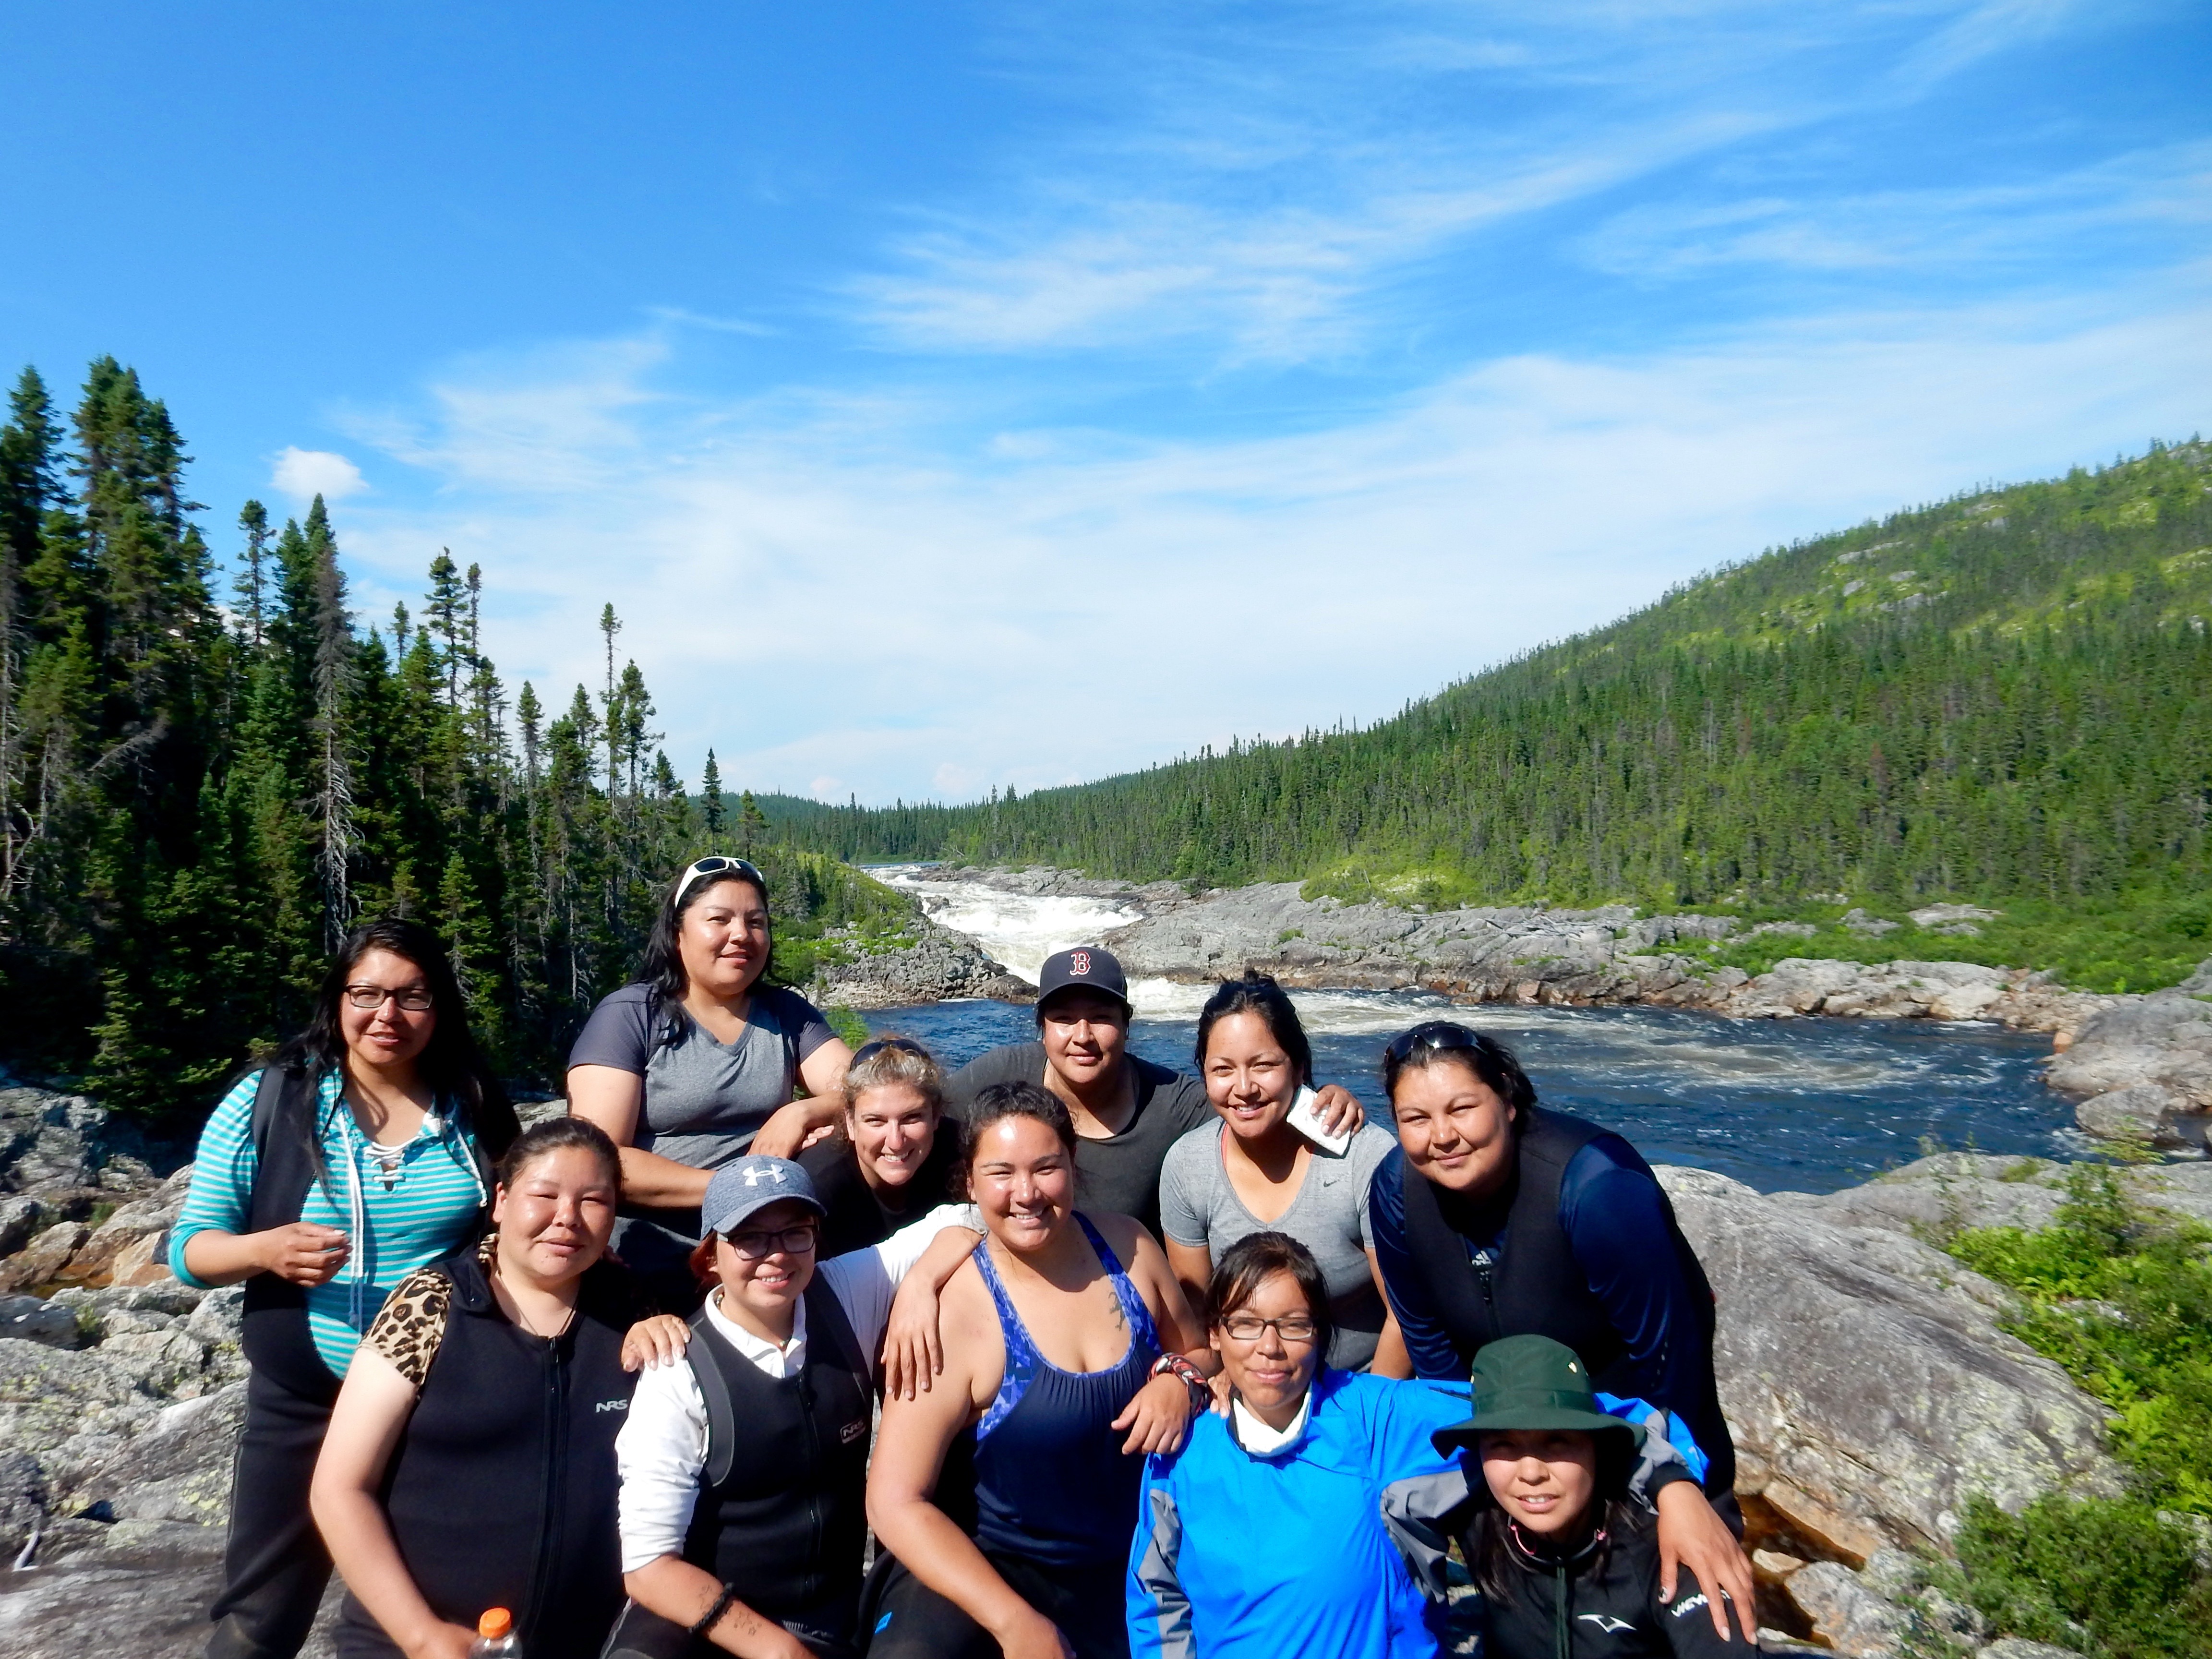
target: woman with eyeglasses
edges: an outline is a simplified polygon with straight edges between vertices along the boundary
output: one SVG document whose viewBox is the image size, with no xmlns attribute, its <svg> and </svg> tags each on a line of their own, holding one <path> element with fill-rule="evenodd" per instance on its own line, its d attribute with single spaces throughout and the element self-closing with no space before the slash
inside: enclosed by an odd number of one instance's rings
<svg viewBox="0 0 2212 1659">
<path fill-rule="evenodd" d="M 841 1084 L 842 1108 L 838 1133 L 805 1149 L 796 1160 L 805 1169 L 825 1209 L 820 1249 L 830 1257 L 877 1244 L 933 1207 L 958 1195 L 958 1134 L 944 1118 L 944 1073 L 923 1046 L 896 1036 L 870 1042 L 857 1052 Z"/>
<path fill-rule="evenodd" d="M 1204 1298 L 1214 1261 L 1241 1238 L 1267 1230 L 1297 1239 L 1320 1261 L 1332 1301 L 1330 1323 L 1334 1334 L 1325 1362 L 1340 1370 L 1358 1370 L 1374 1361 L 1382 1343 L 1386 1375 L 1401 1349 L 1390 1326 L 1369 1243 L 1367 1194 L 1372 1175 L 1395 1146 L 1387 1131 L 1363 1123 L 1334 1149 L 1310 1139 L 1291 1124 L 1292 1105 L 1312 1080 L 1311 1048 L 1291 1000 L 1272 977 L 1256 973 L 1218 987 L 1199 1017 L 1194 1060 L 1217 1119 L 1185 1134 L 1169 1152 L 1159 1183 L 1162 1236 L 1170 1263 L 1194 1304 Z"/>
<path fill-rule="evenodd" d="M 321 986 L 309 1026 L 229 1090 L 202 1132 L 187 1198 L 169 1239 L 171 1270 L 196 1288 L 245 1283 L 243 1347 L 250 1364 L 245 1425 L 234 1471 L 223 1588 L 212 1613 L 210 1659 L 289 1659 L 307 1639 L 331 1564 L 308 1512 L 309 1486 L 336 1397 L 356 1347 L 397 1283 L 476 1237 L 493 1189 L 492 1166 L 519 1133 L 514 1113 L 478 1054 L 445 945 L 415 921 L 385 918 L 360 927 L 343 944 Z"/>
<path fill-rule="evenodd" d="M 1443 1544 L 1443 1518 L 1464 1502 L 1471 1487 L 1455 1452 L 1438 1452 L 1430 1437 L 1466 1416 L 1465 1388 L 1349 1374 L 1323 1362 L 1332 1337 L 1331 1287 L 1311 1251 L 1282 1232 L 1255 1231 L 1225 1249 L 1208 1279 L 1203 1318 L 1229 1392 L 1228 1411 L 1198 1421 L 1180 1452 L 1153 1456 L 1147 1468 L 1127 1572 L 1127 1613 L 1133 1659 L 1204 1654 L 1210 1659 L 1436 1659 L 1443 1612 L 1430 1600 L 1386 1524 L 1386 1514 L 1423 1527 L 1432 1547 Z"/>
<path fill-rule="evenodd" d="M 957 1266 L 975 1238 L 967 1206 L 942 1206 L 873 1248 L 821 1260 L 824 1207 L 802 1166 L 784 1159 L 750 1155 L 714 1172 L 702 1202 L 705 1237 L 692 1261 L 707 1293 L 682 1362 L 647 1371 L 618 1438 L 621 1564 L 631 1600 L 606 1648 L 605 1659 L 704 1659 L 718 1650 L 754 1659 L 819 1659 L 853 1652 L 865 1546 L 864 1488 L 870 1449 L 875 1355 L 897 1282 L 908 1273 Z"/>
<path fill-rule="evenodd" d="M 1701 1488 L 1685 1468 L 1654 1481 L 1664 1591 L 1671 1595 L 1676 1562 L 1690 1566 L 1701 1584 L 1728 1591 L 1747 1640 L 1753 1638 L 1751 1572 L 1739 1543 L 1733 1445 L 1717 1399 L 1713 1365 L 1714 1299 L 1705 1276 L 1650 1166 L 1623 1138 L 1599 1126 L 1538 1106 L 1535 1089 L 1508 1048 L 1454 1022 L 1433 1021 L 1406 1031 L 1386 1048 L 1382 1081 L 1394 1110 L 1400 1146 L 1377 1171 L 1370 1190 L 1370 1225 L 1384 1284 L 1416 1376 L 1464 1380 L 1480 1349 L 1505 1336 L 1542 1334 L 1574 1349 L 1600 1390 L 1653 1401 L 1686 1425 L 1706 1463 Z M 1710 1613 L 1725 1638 L 1727 1603 L 1716 1598 Z"/>
<path fill-rule="evenodd" d="M 765 878 L 744 860 L 715 855 L 693 863 L 674 882 L 654 921 L 637 979 L 601 1000 L 572 1048 L 567 1079 L 571 1112 L 597 1123 L 621 1149 L 625 1212 L 614 1247 L 667 1310 L 689 1310 L 698 1294 L 685 1262 L 701 1237 L 697 1209 L 714 1170 L 750 1153 L 793 1158 L 812 1133 L 835 1123 L 851 1052 L 817 1010 L 795 992 L 761 983 L 774 951 Z M 794 1086 L 803 1082 L 808 1098 L 794 1101 Z"/>
</svg>

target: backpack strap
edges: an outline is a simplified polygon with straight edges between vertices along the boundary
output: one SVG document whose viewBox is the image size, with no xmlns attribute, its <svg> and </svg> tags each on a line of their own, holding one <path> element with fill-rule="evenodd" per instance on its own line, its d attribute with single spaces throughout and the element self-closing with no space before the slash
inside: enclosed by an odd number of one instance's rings
<svg viewBox="0 0 2212 1659">
<path fill-rule="evenodd" d="M 694 1340 L 687 1347 L 685 1358 L 705 1403 L 708 1419 L 708 1457 L 703 1479 L 706 1486 L 718 1487 L 728 1480 L 733 1465 L 737 1438 L 732 1407 L 726 1380 L 714 1353 L 701 1345 L 721 1340 L 713 1332 L 704 1304 L 689 1320 Z"/>
</svg>

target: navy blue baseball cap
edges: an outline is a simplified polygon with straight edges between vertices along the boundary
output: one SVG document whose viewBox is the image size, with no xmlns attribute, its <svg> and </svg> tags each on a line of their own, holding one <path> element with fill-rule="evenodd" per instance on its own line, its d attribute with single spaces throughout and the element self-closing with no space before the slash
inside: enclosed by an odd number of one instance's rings
<svg viewBox="0 0 2212 1659">
<path fill-rule="evenodd" d="M 1089 990 L 1114 998 L 1128 1012 L 1130 1006 L 1126 977 L 1119 961 L 1110 953 L 1097 946 L 1079 946 L 1056 953 L 1047 959 L 1040 973 L 1037 1000 L 1039 1007 L 1058 993 L 1072 989 Z"/>
<path fill-rule="evenodd" d="M 702 1234 L 726 1234 L 759 1209 L 788 1199 L 802 1202 L 819 1214 L 827 1214 L 807 1171 L 795 1161 L 763 1155 L 748 1155 L 713 1172 L 701 1206 Z"/>
</svg>

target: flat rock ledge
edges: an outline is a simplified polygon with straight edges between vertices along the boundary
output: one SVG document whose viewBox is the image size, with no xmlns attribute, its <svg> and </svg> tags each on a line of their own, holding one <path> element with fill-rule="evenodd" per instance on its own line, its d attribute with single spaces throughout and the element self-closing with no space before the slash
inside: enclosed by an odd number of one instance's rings
<svg viewBox="0 0 2212 1659">
<path fill-rule="evenodd" d="M 2017 1641 L 1989 1642 L 1976 1617 L 1928 1588 L 1923 1559 L 1947 1549 L 1966 1496 L 1978 1490 L 2014 1510 L 2045 1491 L 2115 1492 L 2119 1473 L 2102 1448 L 2105 1412 L 2052 1365 L 1997 1329 L 2008 1295 L 1925 1243 L 1959 1225 L 2046 1225 L 2063 1199 L 2064 1164 L 1946 1153 L 1832 1194 L 1761 1194 L 1711 1172 L 1668 1167 L 1658 1172 L 1717 1291 L 1720 1395 L 1735 1433 L 1769 1641 L 1875 1659 L 1915 1651 L 1980 1652 L 1984 1659 L 2063 1659 Z M 128 1138 L 84 1098 L 17 1088 L 0 1096 L 0 1192 L 66 1212 L 88 1186 L 117 1206 L 100 1219 L 49 1220 L 0 1258 L 0 1277 L 21 1288 L 0 1298 L 0 1645 L 14 1659 L 73 1659 L 91 1650 L 127 1659 L 189 1659 L 204 1647 L 204 1613 L 218 1585 L 231 1466 L 245 1401 L 237 1289 L 198 1292 L 167 1275 L 159 1244 L 189 1184 L 112 1149 Z M 2127 1169 L 2121 1176 L 2143 1200 L 2212 1221 L 2212 1163 Z M 308 1655 L 325 1659 L 335 1589 Z"/>
<path fill-rule="evenodd" d="M 1990 1023 L 2054 1036 L 2051 1086 L 2080 1098 L 2076 1123 L 2087 1134 L 2141 1143 L 2161 1152 L 2204 1157 L 2212 1115 L 2212 958 L 2181 987 L 2149 995 L 2106 995 L 2065 990 L 2044 972 L 1950 961 L 1902 961 L 1874 964 L 1790 957 L 1757 977 L 1668 947 L 1737 936 L 1735 919 L 1698 915 L 1643 916 L 1626 905 L 1576 911 L 1515 906 L 1421 912 L 1380 903 L 1304 899 L 1297 883 L 1268 883 L 1190 896 L 1172 882 L 1139 886 L 1048 870 L 951 870 L 931 874 L 1030 896 L 1108 897 L 1142 917 L 1101 939 L 1133 975 L 1200 984 L 1249 970 L 1266 971 L 1292 988 L 1426 991 L 1462 1001 L 1555 1006 L 1639 1005 L 1698 1010 L 1734 1018 L 1915 1018 Z"/>
</svg>

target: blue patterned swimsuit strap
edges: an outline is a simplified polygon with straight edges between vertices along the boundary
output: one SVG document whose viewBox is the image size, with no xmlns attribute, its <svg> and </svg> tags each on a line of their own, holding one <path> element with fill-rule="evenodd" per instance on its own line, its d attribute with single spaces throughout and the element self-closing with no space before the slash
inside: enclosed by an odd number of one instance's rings
<svg viewBox="0 0 2212 1659">
<path fill-rule="evenodd" d="M 1106 1271 L 1132 1331 L 1133 1347 L 1142 1351 L 1147 1365 L 1161 1352 L 1157 1329 L 1142 1297 L 1126 1273 L 1111 1249 L 1087 1218 L 1078 1212 L 1075 1217 Z"/>
<path fill-rule="evenodd" d="M 971 1254 L 992 1296 L 1000 1327 L 1006 1357 L 1001 1384 L 975 1428 L 976 1440 L 982 1441 L 1013 1411 L 1045 1362 L 1036 1348 L 991 1260 L 987 1240 L 980 1240 Z M 1077 1212 L 1076 1218 L 1105 1270 L 1132 1331 L 1132 1352 L 1140 1353 L 1147 1365 L 1159 1351 L 1157 1331 L 1143 1298 L 1128 1279 L 1112 1250 L 1086 1218 Z"/>
</svg>

